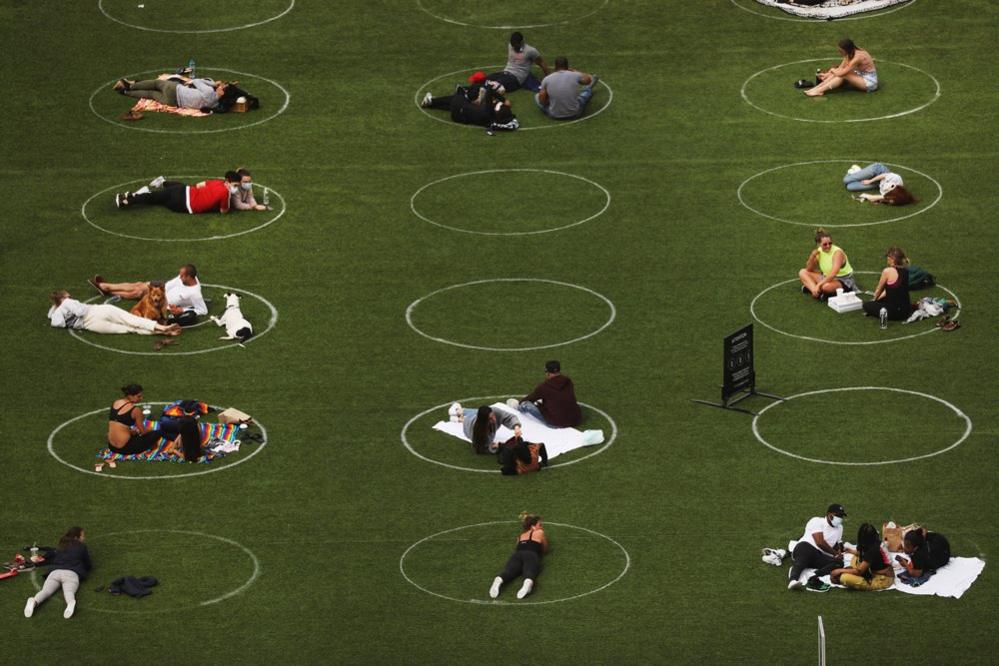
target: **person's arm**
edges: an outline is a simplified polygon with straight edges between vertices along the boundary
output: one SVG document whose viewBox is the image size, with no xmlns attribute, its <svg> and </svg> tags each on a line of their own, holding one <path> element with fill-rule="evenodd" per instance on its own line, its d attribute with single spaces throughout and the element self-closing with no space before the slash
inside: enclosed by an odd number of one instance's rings
<svg viewBox="0 0 999 666">
<path fill-rule="evenodd" d="M 890 275 L 889 271 L 893 269 L 890 268 L 885 268 L 882 272 L 880 279 L 873 296 L 873 300 L 878 300 L 882 298 L 885 286 L 889 279 Z"/>
<path fill-rule="evenodd" d="M 541 70 L 546 77 L 551 71 L 545 60 L 539 52 L 534 62 Z"/>
<path fill-rule="evenodd" d="M 544 80 L 541 85 L 540 89 L 538 93 L 538 100 L 543 106 L 547 106 L 549 102 L 549 97 Z"/>
<path fill-rule="evenodd" d="M 585 86 L 590 85 L 593 81 L 592 75 L 587 73 L 579 72 L 579 83 Z"/>
<path fill-rule="evenodd" d="M 230 209 L 230 205 L 231 197 L 229 193 L 227 188 L 226 192 L 226 196 L 220 204 L 220 214 L 227 214 Z"/>
<path fill-rule="evenodd" d="M 520 399 L 519 402 L 534 402 L 540 399 L 544 399 L 543 390 L 546 384 L 540 383 L 534 388 L 532 392 Z"/>
<path fill-rule="evenodd" d="M 131 411 L 131 415 L 134 423 L 134 429 L 139 435 L 144 434 L 149 431 L 144 422 L 145 416 L 142 411 L 142 408 L 138 405 L 134 405 Z"/>
<path fill-rule="evenodd" d="M 521 424 L 519 418 L 514 414 L 499 410 L 495 410 L 497 417 L 497 422 L 513 430 L 516 437 L 521 437 Z"/>
<path fill-rule="evenodd" d="M 53 305 L 50 308 L 47 315 L 50 320 L 51 327 L 63 328 L 67 326 L 60 306 Z"/>
<path fill-rule="evenodd" d="M 833 546 L 827 543 L 822 532 L 820 531 L 812 534 L 812 537 L 817 547 L 818 547 L 823 551 L 834 556 L 838 554 Z"/>
<path fill-rule="evenodd" d="M 860 180 L 863 185 L 868 185 L 876 183 L 884 179 L 887 174 L 887 172 L 875 176 L 869 179 Z"/>
<path fill-rule="evenodd" d="M 89 572 L 92 568 L 92 563 L 89 555 L 89 551 L 85 544 L 80 544 L 82 549 L 80 556 L 81 563 L 84 565 L 85 570 Z"/>
<path fill-rule="evenodd" d="M 806 261 L 805 268 L 808 272 L 815 272 L 817 267 L 818 259 L 818 250 L 816 249 L 811 252 L 811 253 Z"/>
<path fill-rule="evenodd" d="M 539 535 L 541 539 L 534 539 L 541 543 L 542 553 L 547 553 L 549 550 L 549 543 L 546 535 L 543 528 L 537 526 L 534 530 L 534 534 Z M 532 539 L 534 536 L 532 534 Z"/>
<path fill-rule="evenodd" d="M 822 279 L 817 282 L 816 288 L 819 289 L 826 283 L 836 278 L 836 276 L 844 264 L 844 254 L 841 250 L 834 253 L 831 269 L 829 275 L 823 275 Z"/>
<path fill-rule="evenodd" d="M 208 314 L 208 309 L 203 297 L 199 284 L 198 286 L 191 288 L 190 300 L 192 308 L 196 315 L 203 316 Z"/>
<path fill-rule="evenodd" d="M 829 70 L 828 74 L 841 77 L 844 76 L 854 68 L 856 62 L 859 61 L 859 54 L 855 52 L 853 59 L 849 59 L 844 57 L 840 65 Z"/>
</svg>

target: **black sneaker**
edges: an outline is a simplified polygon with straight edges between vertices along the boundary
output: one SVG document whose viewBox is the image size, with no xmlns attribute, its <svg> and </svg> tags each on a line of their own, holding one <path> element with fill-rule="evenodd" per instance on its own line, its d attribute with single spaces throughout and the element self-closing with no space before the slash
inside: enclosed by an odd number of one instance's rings
<svg viewBox="0 0 999 666">
<path fill-rule="evenodd" d="M 830 590 L 831 586 L 823 582 L 818 578 L 813 576 L 813 577 L 809 579 L 805 587 L 806 590 L 812 592 L 826 592 Z"/>
</svg>

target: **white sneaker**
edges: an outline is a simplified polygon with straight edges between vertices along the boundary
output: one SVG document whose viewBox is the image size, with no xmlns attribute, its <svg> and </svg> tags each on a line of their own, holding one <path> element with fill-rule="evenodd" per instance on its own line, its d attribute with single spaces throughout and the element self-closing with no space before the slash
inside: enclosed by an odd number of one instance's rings
<svg viewBox="0 0 999 666">
<path fill-rule="evenodd" d="M 789 581 L 787 588 L 789 590 L 800 590 L 804 587 L 801 581 L 797 579 L 793 580 Z"/>
<path fill-rule="evenodd" d="M 33 617 L 32 616 L 36 606 L 36 602 L 34 596 L 28 598 L 26 604 L 24 608 L 24 616 L 27 618 Z"/>
<path fill-rule="evenodd" d="M 495 599 L 498 597 L 503 580 L 501 577 L 496 577 L 491 585 L 489 590 L 489 594 L 490 598 Z"/>
<path fill-rule="evenodd" d="M 861 169 L 860 165 L 856 164 L 854 164 L 849 168 L 847 173 L 852 175 L 852 174 L 857 172 L 861 170 Z"/>
<path fill-rule="evenodd" d="M 459 423 L 463 421 L 463 409 L 460 403 L 455 402 L 450 405 L 448 412 L 450 422 Z"/>
<path fill-rule="evenodd" d="M 428 91 L 422 101 L 421 106 L 424 108 L 430 107 L 432 103 L 433 97 L 431 93 Z"/>
<path fill-rule="evenodd" d="M 76 601 L 74 600 L 67 603 L 67 606 L 65 610 L 63 615 L 65 619 L 69 619 L 73 616 L 75 609 Z"/>
<path fill-rule="evenodd" d="M 166 179 L 162 176 L 158 176 L 149 183 L 149 187 L 152 189 L 157 189 L 162 187 Z"/>
<path fill-rule="evenodd" d="M 515 410 L 519 411 L 520 403 L 517 399 L 511 398 L 506 401 L 507 406 Z"/>
<path fill-rule="evenodd" d="M 533 588 L 534 581 L 531 579 L 525 579 L 523 584 L 521 588 L 517 593 L 517 599 L 522 599 L 529 595 Z"/>
</svg>

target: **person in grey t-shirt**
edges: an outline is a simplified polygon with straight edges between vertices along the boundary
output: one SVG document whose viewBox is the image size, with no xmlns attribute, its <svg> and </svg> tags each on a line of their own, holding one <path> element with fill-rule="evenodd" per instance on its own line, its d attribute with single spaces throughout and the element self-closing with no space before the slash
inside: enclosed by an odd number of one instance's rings
<svg viewBox="0 0 999 666">
<path fill-rule="evenodd" d="M 151 80 L 130 81 L 123 78 L 114 84 L 113 89 L 123 95 L 135 98 L 148 98 L 169 106 L 197 109 L 214 109 L 225 92 L 228 83 L 207 78 L 192 79 L 178 75 L 170 75 Z"/>
<path fill-rule="evenodd" d="M 503 85 L 506 92 L 513 92 L 523 87 L 534 92 L 538 91 L 538 82 L 531 74 L 532 65 L 537 65 L 546 76 L 550 73 L 550 69 L 538 49 L 525 43 L 523 36 L 520 32 L 512 32 L 508 49 L 508 59 L 503 71 L 491 74 L 486 78 L 497 81 Z"/>
<path fill-rule="evenodd" d="M 544 114 L 552 118 L 561 120 L 580 118 L 593 95 L 593 86 L 600 80 L 597 76 L 569 69 L 568 60 L 564 57 L 557 57 L 555 63 L 555 71 L 543 79 L 540 90 L 535 96 L 535 101 Z M 580 90 L 579 85 L 585 86 Z"/>
</svg>

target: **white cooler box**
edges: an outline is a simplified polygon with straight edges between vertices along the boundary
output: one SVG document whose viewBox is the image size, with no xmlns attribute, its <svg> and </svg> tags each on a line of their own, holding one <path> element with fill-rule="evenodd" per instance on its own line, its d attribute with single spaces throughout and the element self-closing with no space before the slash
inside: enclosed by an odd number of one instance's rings
<svg viewBox="0 0 999 666">
<path fill-rule="evenodd" d="M 855 292 L 843 292 L 839 289 L 836 296 L 828 299 L 828 306 L 838 313 L 843 313 L 855 311 L 862 309 L 863 302 Z"/>
</svg>

